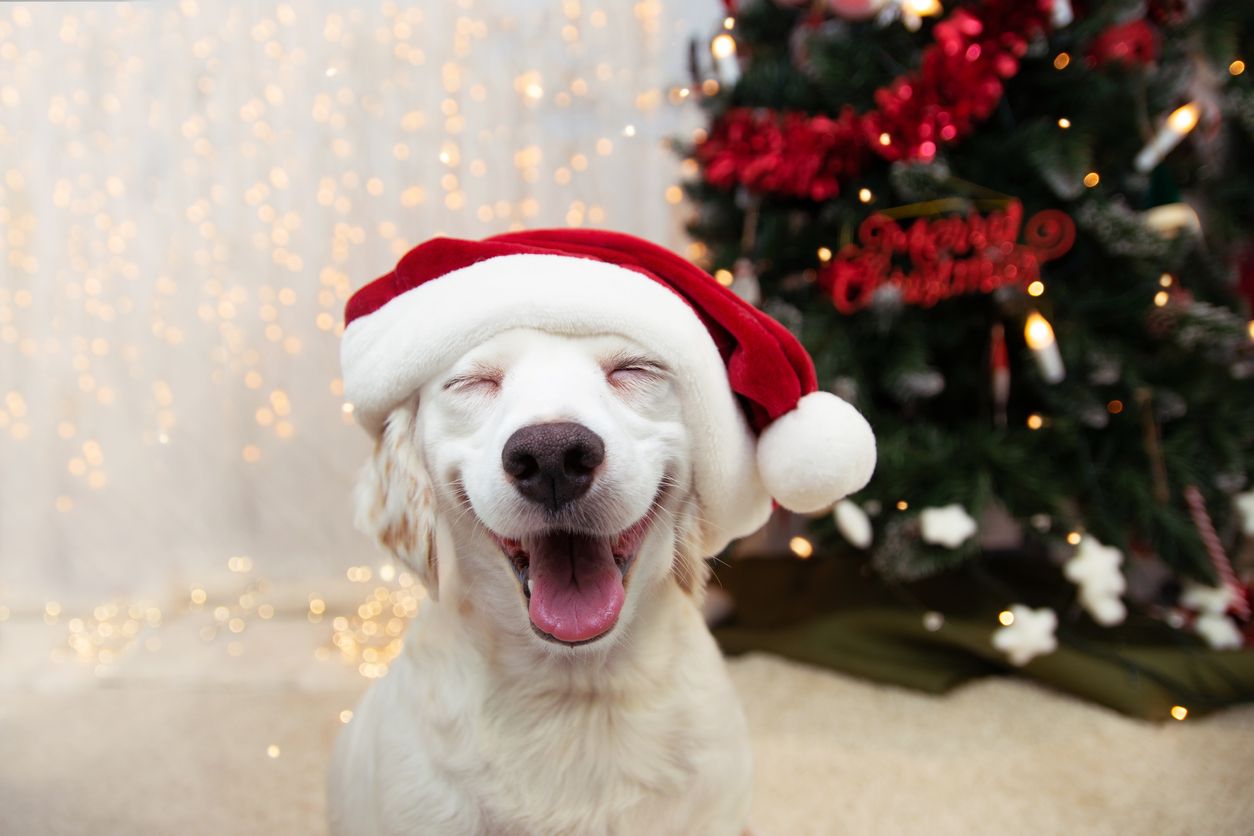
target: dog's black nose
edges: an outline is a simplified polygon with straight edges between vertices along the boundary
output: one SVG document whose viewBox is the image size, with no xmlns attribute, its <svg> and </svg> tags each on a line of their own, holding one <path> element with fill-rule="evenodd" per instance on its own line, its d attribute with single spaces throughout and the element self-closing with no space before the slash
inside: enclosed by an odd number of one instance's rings
<svg viewBox="0 0 1254 836">
<path fill-rule="evenodd" d="M 554 511 L 586 493 L 594 480 L 596 469 L 605 459 L 604 443 L 598 435 L 583 425 L 571 421 L 530 425 L 517 430 L 506 442 L 502 455 L 503 468 L 520 493 L 528 499 Z"/>
</svg>

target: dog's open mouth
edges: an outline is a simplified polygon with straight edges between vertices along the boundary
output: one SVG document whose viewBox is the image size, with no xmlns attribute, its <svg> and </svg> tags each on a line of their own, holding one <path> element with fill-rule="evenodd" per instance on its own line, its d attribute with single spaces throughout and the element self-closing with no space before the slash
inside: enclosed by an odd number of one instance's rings
<svg viewBox="0 0 1254 836">
<path fill-rule="evenodd" d="M 491 535 L 510 560 L 528 602 L 528 612 L 533 627 L 545 638 L 568 644 L 579 644 L 592 641 L 609 632 L 617 622 L 625 599 L 625 587 L 632 564 L 646 532 L 650 515 L 646 516 L 617 536 L 605 537 L 562 531 L 552 531 L 515 540 Z"/>
</svg>

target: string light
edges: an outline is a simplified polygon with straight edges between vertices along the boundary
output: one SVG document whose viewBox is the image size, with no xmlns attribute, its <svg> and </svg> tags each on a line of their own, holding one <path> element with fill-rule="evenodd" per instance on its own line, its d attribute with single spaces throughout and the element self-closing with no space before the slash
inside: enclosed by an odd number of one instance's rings
<svg viewBox="0 0 1254 836">
<path fill-rule="evenodd" d="M 937 16 L 943 12 L 943 8 L 940 0 L 903 0 L 902 6 L 905 13 L 920 17 Z"/>
<path fill-rule="evenodd" d="M 1124 409 L 1123 401 L 1116 399 L 1107 402 L 1107 409 L 1110 414 L 1115 415 L 1120 414 Z"/>
<path fill-rule="evenodd" d="M 807 538 L 800 536 L 795 536 L 789 540 L 789 548 L 799 559 L 807 559 L 811 557 L 813 553 L 813 545 Z"/>
<path fill-rule="evenodd" d="M 1174 280 L 1170 273 L 1164 273 L 1160 276 L 1159 283 L 1162 288 L 1168 288 L 1172 286 Z"/>
<path fill-rule="evenodd" d="M 1006 626 L 1014 625 L 1015 619 L 1014 613 L 1009 610 L 1004 610 L 998 613 L 998 620 L 1001 625 Z"/>
<path fill-rule="evenodd" d="M 873 194 L 870 189 L 865 187 L 860 189 L 858 193 L 859 199 L 863 204 L 870 203 L 873 199 Z"/>
<path fill-rule="evenodd" d="M 1164 124 L 1151 140 L 1138 154 L 1134 160 L 1134 168 L 1140 172 L 1147 172 L 1153 168 L 1195 128 L 1200 118 L 1200 107 L 1195 103 L 1191 102 L 1178 108 L 1167 117 Z"/>
<path fill-rule="evenodd" d="M 1066 52 L 1060 52 L 1055 57 L 1053 63 L 1054 68 L 1058 70 L 1062 70 L 1069 66 L 1072 57 Z"/>
<path fill-rule="evenodd" d="M 1228 69 L 1232 76 L 1238 76 L 1244 73 L 1246 66 L 1243 60 L 1238 59 L 1230 62 Z"/>
<path fill-rule="evenodd" d="M 1043 378 L 1049 383 L 1057 383 L 1065 378 L 1065 370 L 1051 324 L 1039 312 L 1033 311 L 1028 317 L 1025 324 L 1025 340 L 1035 359 Z"/>
<path fill-rule="evenodd" d="M 1057 120 L 1057 123 L 1060 128 L 1065 130 L 1070 128 L 1072 124 L 1070 119 L 1063 117 Z"/>
<path fill-rule="evenodd" d="M 1155 307 L 1163 307 L 1167 305 L 1170 297 L 1168 292 L 1165 290 L 1160 290 L 1155 295 L 1153 300 Z"/>
<path fill-rule="evenodd" d="M 1170 710 L 1170 714 L 1172 718 L 1178 721 L 1182 721 L 1186 719 L 1189 713 L 1187 708 L 1181 705 L 1173 705 Z"/>
<path fill-rule="evenodd" d="M 829 262 L 833 255 L 831 249 L 825 246 L 818 248 L 817 253 L 819 260 L 824 263 Z"/>
<path fill-rule="evenodd" d="M 909 507 L 909 503 L 904 499 L 898 501 L 895 506 L 898 510 L 903 511 L 907 510 Z"/>
<path fill-rule="evenodd" d="M 736 42 L 733 36 L 725 31 L 715 36 L 710 43 L 710 51 L 713 58 L 714 67 L 720 81 L 724 84 L 733 85 L 739 79 L 740 73 Z"/>
<path fill-rule="evenodd" d="M 1082 536 L 1080 532 L 1074 530 L 1067 533 L 1066 538 L 1065 537 L 1067 543 L 1073 546 L 1078 546 L 1082 540 Z"/>
<path fill-rule="evenodd" d="M 1041 429 L 1044 424 L 1044 421 L 1041 415 L 1037 413 L 1030 413 L 1025 421 L 1028 428 L 1034 431 Z"/>
<path fill-rule="evenodd" d="M 1039 280 L 1034 280 L 1027 286 L 1027 292 L 1030 296 L 1037 297 L 1041 296 L 1045 291 L 1045 284 Z"/>
<path fill-rule="evenodd" d="M 1095 188 L 1100 182 L 1100 175 L 1095 171 L 1090 171 L 1083 177 L 1083 184 L 1089 188 Z"/>
</svg>

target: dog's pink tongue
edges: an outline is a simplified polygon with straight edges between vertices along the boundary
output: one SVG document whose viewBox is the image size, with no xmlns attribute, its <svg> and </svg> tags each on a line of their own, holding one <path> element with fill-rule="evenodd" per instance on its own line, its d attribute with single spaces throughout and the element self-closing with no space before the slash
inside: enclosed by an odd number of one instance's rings
<svg viewBox="0 0 1254 836">
<path fill-rule="evenodd" d="M 571 534 L 551 534 L 529 542 L 531 593 L 528 616 L 538 629 L 562 641 L 579 642 L 596 638 L 611 629 L 618 619 L 625 597 L 621 574 L 614 560 L 610 543 L 603 539 Z"/>
</svg>

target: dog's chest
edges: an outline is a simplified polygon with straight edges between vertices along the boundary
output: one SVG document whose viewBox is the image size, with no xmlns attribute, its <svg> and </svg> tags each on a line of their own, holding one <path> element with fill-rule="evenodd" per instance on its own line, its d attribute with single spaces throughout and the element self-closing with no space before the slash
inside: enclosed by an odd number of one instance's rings
<svg viewBox="0 0 1254 836">
<path fill-rule="evenodd" d="M 733 810 L 747 791 L 748 758 L 737 711 L 730 715 L 673 694 L 618 698 L 604 694 L 499 692 L 486 698 L 470 725 L 474 746 L 444 753 L 457 778 L 458 791 L 469 806 L 481 811 L 478 833 L 579 834 L 697 833 L 730 802 Z"/>
</svg>

